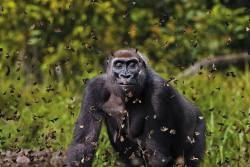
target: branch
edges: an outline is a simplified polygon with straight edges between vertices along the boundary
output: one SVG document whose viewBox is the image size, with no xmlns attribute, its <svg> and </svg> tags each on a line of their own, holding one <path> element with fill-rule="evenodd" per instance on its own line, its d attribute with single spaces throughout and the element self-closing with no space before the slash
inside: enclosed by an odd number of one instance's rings
<svg viewBox="0 0 250 167">
<path fill-rule="evenodd" d="M 210 58 L 206 58 L 192 65 L 185 70 L 176 77 L 179 78 L 191 76 L 196 75 L 199 71 L 200 70 L 204 68 L 209 68 L 213 70 L 224 69 L 232 65 L 237 67 L 241 67 L 242 69 L 246 63 L 250 63 L 250 55 L 247 54 L 249 53 L 242 53 L 238 54 L 233 54 L 221 56 Z"/>
</svg>

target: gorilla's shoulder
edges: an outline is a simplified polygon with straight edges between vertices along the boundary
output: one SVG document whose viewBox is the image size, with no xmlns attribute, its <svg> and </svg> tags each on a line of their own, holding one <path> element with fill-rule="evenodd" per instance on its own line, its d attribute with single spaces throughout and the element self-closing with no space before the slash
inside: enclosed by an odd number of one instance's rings
<svg viewBox="0 0 250 167">
<path fill-rule="evenodd" d="M 86 89 L 92 91 L 96 91 L 101 90 L 104 86 L 106 80 L 106 76 L 104 75 L 101 75 L 97 76 L 89 80 L 87 83 Z"/>
<path fill-rule="evenodd" d="M 152 73 L 154 74 L 151 77 L 151 88 L 153 89 L 151 89 L 154 93 L 152 94 L 156 94 L 159 99 L 162 100 L 167 100 L 171 99 L 175 96 L 180 96 L 177 90 L 167 81 L 156 73 Z M 173 101 L 172 99 L 171 101 Z"/>
<path fill-rule="evenodd" d="M 105 85 L 106 81 L 106 75 L 104 74 L 102 75 L 100 75 L 91 79 L 87 82 L 87 85 L 85 89 L 85 95 L 87 94 L 97 101 L 98 102 L 105 101 L 109 96 L 109 92 Z"/>
<path fill-rule="evenodd" d="M 161 77 L 161 76 L 154 72 L 152 74 L 151 72 L 150 81 L 150 82 L 154 88 L 159 89 L 166 89 L 166 88 L 166 86 L 167 86 L 169 85 L 166 80 Z M 170 86 L 168 87 L 167 88 L 172 88 L 171 89 L 173 88 Z"/>
</svg>

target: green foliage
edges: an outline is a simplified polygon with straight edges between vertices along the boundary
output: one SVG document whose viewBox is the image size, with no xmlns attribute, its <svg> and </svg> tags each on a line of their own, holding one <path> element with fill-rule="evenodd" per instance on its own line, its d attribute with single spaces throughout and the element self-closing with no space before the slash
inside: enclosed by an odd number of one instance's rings
<svg viewBox="0 0 250 167">
<path fill-rule="evenodd" d="M 245 6 L 239 4 L 236 9 L 227 7 L 236 2 L 222 2 L 215 0 L 210 2 L 193 0 L 172 2 L 167 0 L 156 3 L 149 1 L 121 1 L 117 0 L 109 1 L 83 1 L 77 0 L 73 1 L 59 0 L 48 1 L 46 0 L 24 1 L 13 1 L 3 0 L 1 4 L 0 27 L 0 47 L 3 48 L 3 55 L 9 54 L 13 60 L 19 60 L 24 67 L 21 72 L 30 80 L 30 75 L 34 75 L 36 80 L 46 80 L 50 71 L 56 73 L 56 66 L 60 66 L 63 81 L 67 82 L 72 79 L 77 81 L 82 72 L 82 65 L 86 63 L 93 64 L 93 68 L 97 71 L 100 71 L 104 59 L 112 49 L 132 47 L 136 47 L 148 55 L 153 64 L 158 71 L 172 73 L 176 73 L 178 70 L 172 67 L 176 65 L 186 66 L 194 61 L 205 57 L 209 55 L 217 55 L 246 50 L 249 42 L 248 33 L 250 16 Z M 2 58 L 1 58 L 5 65 L 9 63 Z M 32 70 L 32 65 L 36 67 Z M 70 74 L 74 72 L 73 76 Z"/>
<path fill-rule="evenodd" d="M 39 147 L 43 148 L 47 147 L 58 148 L 65 148 L 71 139 L 73 122 L 75 121 L 79 111 L 80 111 L 80 101 L 81 97 L 73 96 L 71 91 L 60 88 L 56 88 L 53 84 L 46 87 L 37 85 L 28 87 L 21 87 L 21 85 L 13 85 L 13 82 L 5 82 L 4 85 L 1 81 L 1 106 L 3 106 L 1 109 L 2 119 L 0 120 L 1 128 L 1 148 L 6 149 L 19 147 L 20 148 L 24 147 L 25 148 Z M 66 134 L 68 137 L 64 138 Z"/>
<path fill-rule="evenodd" d="M 249 84 L 250 79 L 249 72 L 243 73 L 235 71 L 236 77 L 233 77 L 230 73 L 224 74 L 211 74 L 207 73 L 187 80 L 179 81 L 178 84 L 179 89 L 191 99 L 195 100 L 195 103 L 199 105 L 200 109 L 205 117 L 207 128 L 207 149 L 203 166 L 247 166 L 249 163 L 249 148 L 250 137 L 249 132 L 250 128 L 249 123 L 250 109 L 249 98 L 250 88 Z"/>
<path fill-rule="evenodd" d="M 249 129 L 250 131 L 249 123 L 250 107 L 249 103 L 250 99 L 249 95 L 250 91 L 250 77 L 248 72 L 242 73 L 235 70 L 236 77 L 220 73 L 212 74 L 205 72 L 202 75 L 172 83 L 183 94 L 198 105 L 205 117 L 207 126 L 207 149 L 203 166 L 216 166 L 222 163 L 231 166 L 246 166 L 249 162 L 249 144 L 250 140 Z M 1 96 L 1 106 L 5 106 L 0 110 L 3 115 L 0 121 L 1 132 L 0 137 L 1 140 L 0 149 L 7 149 L 19 147 L 32 148 L 43 148 L 51 147 L 54 149 L 65 149 L 71 140 L 74 123 L 79 113 L 82 96 L 62 86 L 57 86 L 53 85 L 49 87 L 37 85 L 24 88 L 17 84 L 13 92 L 14 83 L 5 81 L 5 83 L 1 82 L 1 88 L 0 92 L 6 95 Z M 95 164 L 99 166 L 115 166 L 116 162 L 116 156 L 109 143 L 105 127 L 104 127 L 99 141 L 99 145 L 96 154 Z"/>
<path fill-rule="evenodd" d="M 86 81 L 102 72 L 105 58 L 109 55 L 111 50 L 131 47 L 135 47 L 148 56 L 153 68 L 165 78 L 177 74 L 182 66 L 186 67 L 195 61 L 205 57 L 244 51 L 249 47 L 250 20 L 248 3 L 240 0 L 234 1 L 229 0 L 225 1 L 215 0 L 208 1 L 184 0 L 174 1 L 164 0 L 155 2 L 150 0 L 123 1 L 119 0 L 100 0 L 96 1 L 88 0 L 56 0 L 50 1 L 46 0 L 20 1 L 1 0 L 0 7 L 0 149 L 29 148 L 42 148 L 65 149 L 71 140 L 74 123 L 79 113 L 82 96 Z M 228 76 L 222 73 L 210 74 L 206 72 L 199 76 L 179 81 L 175 86 L 188 97 L 194 100 L 204 114 L 207 122 L 207 150 L 203 166 L 219 166 L 222 162 L 224 166 L 247 166 L 249 162 L 250 123 L 249 118 L 250 110 L 249 99 L 250 89 L 249 84 L 250 78 L 249 70 L 243 73 L 236 71 L 236 77 Z M 100 139 L 94 166 L 117 166 L 116 156 L 111 147 L 104 126 Z"/>
</svg>

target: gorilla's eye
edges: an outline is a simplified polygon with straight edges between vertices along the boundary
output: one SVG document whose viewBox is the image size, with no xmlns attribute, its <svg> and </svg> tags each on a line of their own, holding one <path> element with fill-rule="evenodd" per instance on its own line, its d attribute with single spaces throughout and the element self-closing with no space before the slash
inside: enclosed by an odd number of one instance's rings
<svg viewBox="0 0 250 167">
<path fill-rule="evenodd" d="M 114 65 L 115 68 L 121 69 L 123 65 L 121 62 L 116 62 Z"/>
<path fill-rule="evenodd" d="M 133 69 L 137 68 L 137 63 L 135 62 L 130 62 L 128 66 L 128 68 Z"/>
</svg>

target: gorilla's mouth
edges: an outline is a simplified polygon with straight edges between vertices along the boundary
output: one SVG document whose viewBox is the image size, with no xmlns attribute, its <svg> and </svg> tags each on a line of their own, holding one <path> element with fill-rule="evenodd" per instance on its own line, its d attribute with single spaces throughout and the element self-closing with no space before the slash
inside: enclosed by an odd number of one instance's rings
<svg viewBox="0 0 250 167">
<path fill-rule="evenodd" d="M 135 82 L 127 81 L 117 81 L 117 84 L 121 86 L 134 86 L 137 84 Z"/>
<path fill-rule="evenodd" d="M 116 81 L 118 85 L 123 86 L 136 86 L 137 83 L 136 80 L 132 79 L 127 80 L 125 79 L 117 79 Z"/>
<path fill-rule="evenodd" d="M 135 86 L 135 84 L 131 83 L 118 83 L 119 85 L 126 86 Z"/>
</svg>

